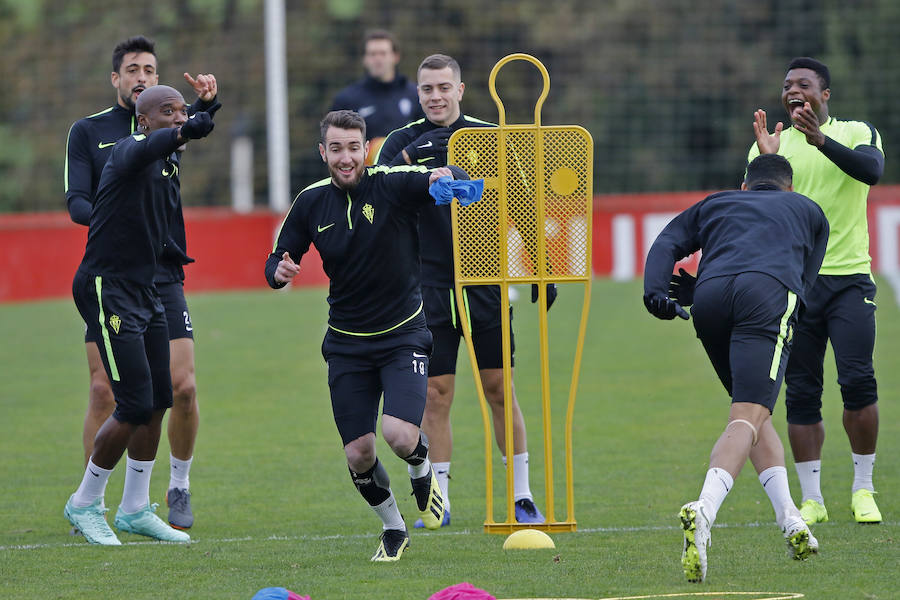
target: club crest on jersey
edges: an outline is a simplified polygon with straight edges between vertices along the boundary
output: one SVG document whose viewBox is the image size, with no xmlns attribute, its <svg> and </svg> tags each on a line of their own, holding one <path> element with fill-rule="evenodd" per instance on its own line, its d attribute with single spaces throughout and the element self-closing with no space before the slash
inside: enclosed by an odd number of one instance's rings
<svg viewBox="0 0 900 600">
<path fill-rule="evenodd" d="M 374 208 L 370 204 L 366 203 L 362 209 L 362 213 L 367 219 L 370 223 L 373 223 L 374 217 Z"/>
<path fill-rule="evenodd" d="M 110 316 L 109 321 L 110 326 L 111 326 L 116 334 L 118 334 L 120 329 L 121 323 L 121 318 L 117 315 L 114 314 Z"/>
</svg>

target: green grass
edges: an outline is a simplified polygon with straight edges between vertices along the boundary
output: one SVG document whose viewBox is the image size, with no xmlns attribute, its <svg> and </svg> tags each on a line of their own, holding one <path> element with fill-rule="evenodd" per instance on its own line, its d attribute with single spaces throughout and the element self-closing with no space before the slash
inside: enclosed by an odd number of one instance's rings
<svg viewBox="0 0 900 600">
<path fill-rule="evenodd" d="M 122 533 L 123 548 L 97 548 L 71 537 L 61 509 L 82 476 L 81 428 L 88 388 L 81 323 L 70 300 L 0 306 L 0 456 L 0 598 L 249 598 L 263 586 L 284 586 L 314 599 L 422 599 L 447 586 L 466 580 L 500 598 L 598 598 L 694 592 L 795 592 L 810 598 L 896 599 L 900 527 L 900 414 L 895 391 L 900 388 L 900 312 L 882 280 L 876 367 L 881 393 L 881 433 L 875 479 L 885 524 L 859 527 L 848 514 L 852 469 L 831 357 L 827 360 L 826 423 L 823 486 L 832 521 L 815 528 L 822 552 L 805 563 L 788 559 L 767 499 L 748 465 L 723 506 L 713 531 L 708 583 L 686 584 L 680 569 L 681 534 L 675 516 L 681 504 L 698 496 L 712 444 L 725 423 L 728 401 L 688 323 L 656 321 L 642 308 L 639 283 L 596 282 L 575 414 L 574 462 L 577 532 L 553 534 L 556 550 L 504 552 L 502 535 L 485 534 L 483 427 L 466 355 L 462 350 L 454 409 L 453 524 L 447 531 L 412 531 L 412 548 L 397 565 L 369 563 L 381 526 L 351 485 L 332 418 L 320 345 L 327 310 L 323 290 L 192 295 L 189 299 L 197 335 L 197 373 L 202 422 L 191 479 L 196 521 L 190 546 L 163 545 Z M 579 288 L 565 285 L 551 313 L 556 517 L 565 517 L 562 421 L 581 296 Z M 536 314 L 526 299 L 516 302 L 517 392 L 529 425 L 533 491 L 540 506 L 545 503 L 536 356 Z M 415 518 L 403 464 L 378 442 L 408 524 Z M 164 439 L 150 494 L 164 515 L 169 449 Z M 115 508 L 122 493 L 122 468 L 118 468 L 107 489 L 107 504 Z M 783 403 L 779 400 L 774 422 L 785 440 Z M 499 456 L 494 452 L 495 491 L 503 491 Z M 799 490 L 791 463 L 788 470 L 796 499 Z M 495 516 L 500 520 L 502 500 L 498 495 Z"/>
</svg>

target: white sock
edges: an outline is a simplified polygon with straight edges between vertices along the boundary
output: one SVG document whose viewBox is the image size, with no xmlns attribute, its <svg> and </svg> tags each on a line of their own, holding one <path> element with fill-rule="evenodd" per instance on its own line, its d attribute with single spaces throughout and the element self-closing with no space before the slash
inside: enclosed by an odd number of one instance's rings
<svg viewBox="0 0 900 600">
<path fill-rule="evenodd" d="M 530 489 L 529 478 L 529 455 L 526 451 L 525 453 L 515 454 L 513 458 L 514 476 L 514 501 L 518 501 L 522 499 L 534 499 Z M 505 467 L 507 464 L 506 456 L 501 456 Z"/>
<path fill-rule="evenodd" d="M 786 515 L 794 516 L 798 516 L 799 512 L 791 498 L 786 467 L 782 466 L 773 466 L 766 469 L 759 474 L 758 478 L 769 498 L 775 512 L 776 522 L 781 527 Z"/>
<path fill-rule="evenodd" d="M 703 503 L 706 510 L 705 513 L 709 520 L 709 524 L 712 525 L 716 518 L 718 511 L 727 495 L 734 485 L 734 481 L 731 475 L 725 470 L 721 468 L 715 467 L 708 470 L 706 476 L 699 498 Z"/>
<path fill-rule="evenodd" d="M 448 493 L 450 474 L 450 462 L 432 462 L 437 479 L 444 501 L 445 510 L 449 510 L 450 503 Z"/>
<path fill-rule="evenodd" d="M 863 455 L 851 453 L 854 465 L 854 479 L 852 489 L 854 493 L 860 489 L 874 490 L 872 479 L 873 469 L 876 455 L 874 453 L 869 455 Z"/>
<path fill-rule="evenodd" d="M 124 513 L 134 513 L 149 505 L 149 496 L 150 478 L 155 461 L 145 461 L 135 460 L 129 457 L 127 461 L 123 494 L 120 506 Z"/>
<path fill-rule="evenodd" d="M 72 498 L 72 504 L 77 508 L 83 508 L 90 505 L 98 498 L 103 498 L 106 486 L 112 471 L 98 467 L 90 459 L 85 470 L 82 482 Z"/>
<path fill-rule="evenodd" d="M 408 472 L 411 478 L 417 479 L 418 478 L 425 477 L 429 473 L 431 468 L 431 464 L 430 460 L 426 457 L 420 465 L 414 465 L 407 463 L 408 467 Z"/>
<path fill-rule="evenodd" d="M 179 459 L 170 454 L 170 480 L 168 489 L 172 489 L 176 488 L 185 490 L 189 490 L 189 476 L 190 468 L 192 463 L 193 457 L 186 460 Z"/>
<path fill-rule="evenodd" d="M 802 498 L 802 502 L 811 499 L 819 503 L 824 505 L 824 500 L 822 495 L 820 486 L 821 472 L 821 460 L 802 461 L 795 463 L 795 467 L 801 487 Z"/>
<path fill-rule="evenodd" d="M 405 529 L 405 524 L 397 506 L 395 498 L 391 490 L 390 495 L 385 501 L 378 505 L 371 507 L 381 519 L 383 523 L 383 529 Z"/>
</svg>

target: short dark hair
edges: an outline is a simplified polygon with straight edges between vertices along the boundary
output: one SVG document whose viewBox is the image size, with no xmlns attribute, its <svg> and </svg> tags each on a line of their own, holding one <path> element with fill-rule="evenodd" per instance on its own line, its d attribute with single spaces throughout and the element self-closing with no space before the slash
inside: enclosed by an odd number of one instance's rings
<svg viewBox="0 0 900 600">
<path fill-rule="evenodd" d="M 361 131 L 363 140 L 366 140 L 366 125 L 365 121 L 357 112 L 350 110 L 338 110 L 327 113 L 320 123 L 320 141 L 324 144 L 327 131 L 331 126 L 341 129 L 357 129 Z"/>
<path fill-rule="evenodd" d="M 391 43 L 392 49 L 394 53 L 399 53 L 399 47 L 396 38 L 390 31 L 383 29 L 371 29 L 366 32 L 363 41 L 363 51 L 365 54 L 368 42 L 372 40 L 387 40 Z"/>
<path fill-rule="evenodd" d="M 417 76 L 423 69 L 436 70 L 440 70 L 449 67 L 455 76 L 461 79 L 461 70 L 457 61 L 453 58 L 444 54 L 434 54 L 427 57 L 422 61 L 417 70 Z"/>
<path fill-rule="evenodd" d="M 156 56 L 155 51 L 155 45 L 153 41 L 141 35 L 126 39 L 120 43 L 113 49 L 112 62 L 113 72 L 119 73 L 125 54 L 136 53 L 146 52 Z"/>
<path fill-rule="evenodd" d="M 823 63 L 815 59 L 808 57 L 797 57 L 790 62 L 787 71 L 797 68 L 802 68 L 809 69 L 815 72 L 819 77 L 823 90 L 830 88 L 830 75 L 828 67 Z"/>
<path fill-rule="evenodd" d="M 785 158 L 777 154 L 761 154 L 752 160 L 747 167 L 745 181 L 747 188 L 751 190 L 764 189 L 776 189 L 787 190 L 792 184 L 793 171 L 789 161 Z"/>
</svg>

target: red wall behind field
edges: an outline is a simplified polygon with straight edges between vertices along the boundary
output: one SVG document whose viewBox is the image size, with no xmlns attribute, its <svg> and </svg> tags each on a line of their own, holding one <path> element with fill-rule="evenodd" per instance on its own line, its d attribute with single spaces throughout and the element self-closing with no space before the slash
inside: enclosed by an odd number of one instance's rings
<svg viewBox="0 0 900 600">
<path fill-rule="evenodd" d="M 0 302 L 21 301 L 70 296 L 72 278 L 83 254 L 87 228 L 72 223 L 65 212 L 50 213 L 0 215 Z M 197 291 L 266 287 L 262 269 L 282 217 L 267 211 L 239 214 L 224 208 L 185 209 L 188 252 L 197 261 L 186 267 L 186 291 Z M 626 279 L 641 276 L 647 249 L 660 228 L 675 214 L 706 196 L 705 191 L 661 194 L 597 195 L 594 202 L 592 263 L 594 275 Z M 869 217 L 870 251 L 875 271 L 896 276 L 900 271 L 900 186 L 875 186 L 870 193 L 868 213 Z M 312 246 L 301 262 L 301 274 L 295 285 L 327 285 L 318 254 Z M 684 261 L 688 269 L 695 268 L 697 257 Z"/>
<path fill-rule="evenodd" d="M 66 212 L 0 215 L 0 302 L 31 300 L 70 296 L 72 279 L 82 257 L 87 236 L 87 228 L 73 223 Z M 203 208 L 184 210 L 189 254 L 197 261 L 185 267 L 187 291 L 257 288 L 266 286 L 264 275 L 264 263 L 271 250 L 276 228 L 280 226 L 281 217 L 266 211 L 240 215 L 228 209 Z M 301 260 L 301 285 L 319 285 L 328 283 L 317 252 L 312 248 Z"/>
</svg>

